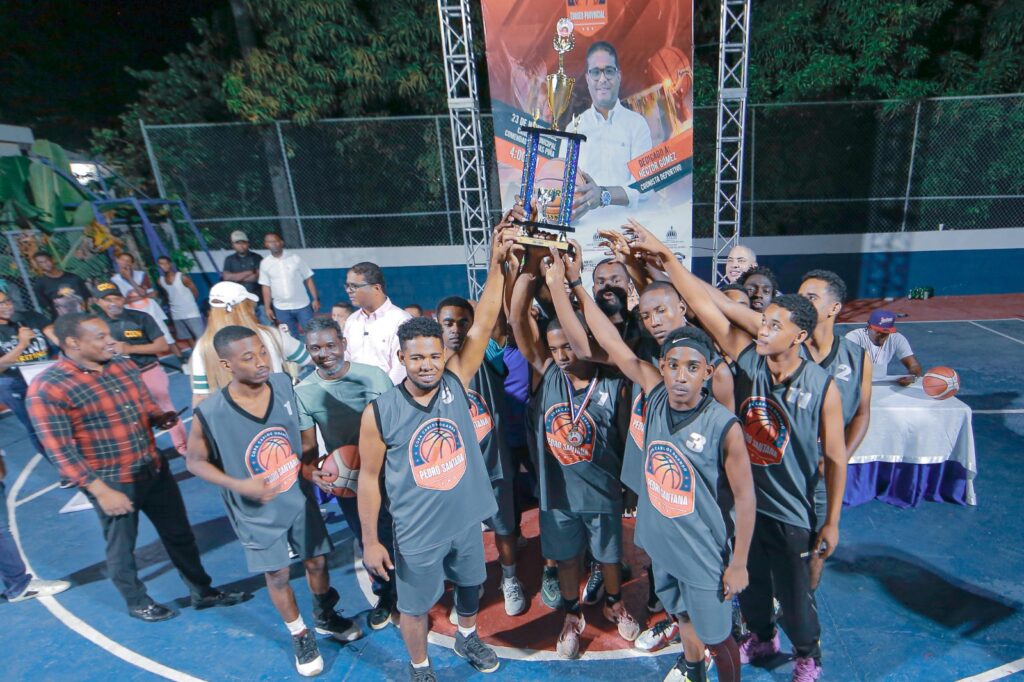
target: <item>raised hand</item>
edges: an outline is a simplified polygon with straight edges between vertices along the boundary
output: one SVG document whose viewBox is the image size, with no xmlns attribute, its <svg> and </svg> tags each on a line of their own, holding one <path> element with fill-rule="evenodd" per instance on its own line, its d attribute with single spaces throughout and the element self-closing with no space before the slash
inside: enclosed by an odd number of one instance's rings
<svg viewBox="0 0 1024 682">
<path fill-rule="evenodd" d="M 670 249 L 641 224 L 631 217 L 623 228 L 629 241 L 631 252 L 643 257 L 649 264 L 656 265 L 667 263 L 674 257 Z"/>
<path fill-rule="evenodd" d="M 545 257 L 542 262 L 541 266 L 545 281 L 549 288 L 562 285 L 566 277 L 566 269 L 561 255 L 555 247 L 549 247 L 550 257 Z"/>
<path fill-rule="evenodd" d="M 573 247 L 571 251 L 566 253 L 562 256 L 565 272 L 565 278 L 570 282 L 580 279 L 583 266 L 583 249 L 577 240 L 570 240 L 570 243 Z"/>
</svg>

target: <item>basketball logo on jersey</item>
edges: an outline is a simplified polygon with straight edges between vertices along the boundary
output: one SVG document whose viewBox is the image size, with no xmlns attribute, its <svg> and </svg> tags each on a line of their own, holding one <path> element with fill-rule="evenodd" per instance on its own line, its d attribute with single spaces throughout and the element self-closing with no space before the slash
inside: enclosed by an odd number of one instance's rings
<svg viewBox="0 0 1024 682">
<path fill-rule="evenodd" d="M 641 390 L 633 402 L 630 413 L 629 430 L 630 435 L 637 447 L 644 449 L 646 398 L 644 393 Z"/>
<path fill-rule="evenodd" d="M 487 404 L 482 395 L 475 391 L 467 389 L 467 395 L 469 402 L 469 409 L 478 442 L 482 444 L 487 435 L 493 430 L 493 420 Z"/>
<path fill-rule="evenodd" d="M 279 493 L 290 489 L 296 482 L 300 467 L 300 461 L 293 449 L 286 429 L 279 426 L 272 426 L 262 431 L 253 438 L 246 450 L 246 464 L 250 474 L 254 478 L 262 479 Z"/>
<path fill-rule="evenodd" d="M 455 421 L 437 417 L 421 424 L 410 439 L 409 450 L 410 463 L 415 484 L 422 488 L 444 491 L 451 490 L 459 483 L 466 470 L 466 452 L 461 434 Z"/>
<path fill-rule="evenodd" d="M 561 465 L 568 466 L 582 462 L 592 462 L 595 440 L 596 426 L 591 416 L 584 411 L 575 424 L 573 424 L 571 411 L 567 402 L 554 404 L 546 413 L 544 419 L 545 437 L 548 448 Z"/>
<path fill-rule="evenodd" d="M 666 441 L 654 441 L 648 446 L 644 470 L 648 497 L 652 505 L 666 518 L 676 518 L 690 514 L 694 511 L 694 471 L 689 461 L 675 445 Z"/>
<path fill-rule="evenodd" d="M 790 429 L 784 412 L 773 400 L 759 396 L 752 396 L 743 403 L 739 412 L 742 416 L 744 437 L 751 464 L 761 466 L 778 464 L 782 459 L 790 439 Z"/>
</svg>

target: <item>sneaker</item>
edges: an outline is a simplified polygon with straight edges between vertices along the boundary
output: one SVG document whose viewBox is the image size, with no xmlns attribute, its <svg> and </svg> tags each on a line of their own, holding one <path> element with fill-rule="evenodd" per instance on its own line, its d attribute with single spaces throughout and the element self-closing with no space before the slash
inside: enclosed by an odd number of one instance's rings
<svg viewBox="0 0 1024 682">
<path fill-rule="evenodd" d="M 559 580 L 556 572 L 550 574 L 545 570 L 542 577 L 541 592 L 542 601 L 547 608 L 556 609 L 562 608 L 562 601 Z"/>
<path fill-rule="evenodd" d="M 53 580 L 31 579 L 23 591 L 15 597 L 9 599 L 8 601 L 13 603 L 32 599 L 40 597 L 47 597 L 56 595 L 70 588 L 72 584 L 68 581 L 62 580 Z"/>
<path fill-rule="evenodd" d="M 315 637 L 312 631 L 307 628 L 300 634 L 292 637 L 293 648 L 295 655 L 295 665 L 299 674 L 306 677 L 316 676 L 323 671 L 324 663 L 319 651 Z"/>
<path fill-rule="evenodd" d="M 632 642 L 636 640 L 640 633 L 640 627 L 638 623 L 628 611 L 622 601 L 618 601 L 612 606 L 605 605 L 603 608 L 603 614 L 606 619 L 617 624 L 618 635 L 628 642 Z"/>
<path fill-rule="evenodd" d="M 675 663 L 663 679 L 663 682 L 694 682 L 686 675 L 685 660 L 685 654 L 680 654 Z"/>
<path fill-rule="evenodd" d="M 603 574 L 600 564 L 595 562 L 591 564 L 591 572 L 582 594 L 581 601 L 584 605 L 595 605 L 601 600 L 605 593 Z"/>
<path fill-rule="evenodd" d="M 322 616 L 315 619 L 315 632 L 322 635 L 327 635 L 340 642 L 351 642 L 363 637 L 363 629 L 355 622 L 342 616 L 332 609 L 328 611 Z"/>
<path fill-rule="evenodd" d="M 478 633 L 475 631 L 466 637 L 457 630 L 455 640 L 454 651 L 458 656 L 465 659 L 478 671 L 484 673 L 490 673 L 495 671 L 500 667 L 500 662 L 493 649 L 480 640 Z"/>
<path fill-rule="evenodd" d="M 814 658 L 808 657 L 796 657 L 792 678 L 792 682 L 813 682 L 819 679 L 822 673 L 822 667 Z"/>
<path fill-rule="evenodd" d="M 647 652 L 653 652 L 658 651 L 674 643 L 680 642 L 680 636 L 678 624 L 674 618 L 666 618 L 657 622 L 650 628 L 640 633 L 634 643 L 634 648 Z"/>
<path fill-rule="evenodd" d="M 509 578 L 504 578 L 501 583 L 501 590 L 503 594 L 506 614 L 510 616 L 515 616 L 521 614 L 526 610 L 527 606 L 522 586 L 517 577 L 514 576 Z"/>
<path fill-rule="evenodd" d="M 392 621 L 392 615 L 395 606 L 393 598 L 388 597 L 380 597 L 375 605 L 368 614 L 367 619 L 369 627 L 373 630 L 380 630 L 388 626 Z"/>
<path fill-rule="evenodd" d="M 759 659 L 770 657 L 780 652 L 780 640 L 777 631 L 770 641 L 761 641 L 756 634 L 751 633 L 740 642 L 740 658 L 741 664 L 748 664 L 756 662 Z"/>
<path fill-rule="evenodd" d="M 252 599 L 253 595 L 250 593 L 242 591 L 234 592 L 227 592 L 219 590 L 212 590 L 210 593 L 198 598 L 193 597 L 190 602 L 195 610 L 202 610 L 214 607 L 227 607 L 239 604 Z"/>
<path fill-rule="evenodd" d="M 437 682 L 437 678 L 431 666 L 429 665 L 423 668 L 414 668 L 410 662 L 409 668 L 410 672 L 410 678 L 411 682 Z"/>
<path fill-rule="evenodd" d="M 566 614 L 562 630 L 559 636 L 556 649 L 558 654 L 564 658 L 569 659 L 576 659 L 579 655 L 580 638 L 585 626 L 585 620 L 583 615 Z"/>
</svg>

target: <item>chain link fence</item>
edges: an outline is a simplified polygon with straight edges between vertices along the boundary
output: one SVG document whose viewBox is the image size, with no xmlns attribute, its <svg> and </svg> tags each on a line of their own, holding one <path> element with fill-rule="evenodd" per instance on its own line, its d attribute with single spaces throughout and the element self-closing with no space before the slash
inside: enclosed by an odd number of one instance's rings
<svg viewBox="0 0 1024 682">
<path fill-rule="evenodd" d="M 1024 95 L 965 98 L 943 98 L 911 102 L 885 101 L 750 105 L 748 109 L 742 226 L 743 236 L 867 233 L 1024 226 Z M 183 198 L 214 248 L 227 248 L 229 232 L 241 228 L 258 245 L 267 231 L 283 231 L 289 244 L 316 248 L 444 245 L 462 243 L 448 116 L 326 120 L 306 127 L 295 124 L 205 124 L 144 126 L 161 193 Z M 712 231 L 716 116 L 713 106 L 695 110 L 694 237 L 710 237 Z M 483 118 L 484 148 L 495 172 L 491 119 Z M 495 176 L 491 206 L 496 216 L 501 212 Z"/>
</svg>

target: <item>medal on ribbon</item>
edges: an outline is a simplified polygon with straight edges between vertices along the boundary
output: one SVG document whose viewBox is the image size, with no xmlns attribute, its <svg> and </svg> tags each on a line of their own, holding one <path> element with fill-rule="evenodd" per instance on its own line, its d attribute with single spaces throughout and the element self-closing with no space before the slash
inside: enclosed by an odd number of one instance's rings
<svg viewBox="0 0 1024 682">
<path fill-rule="evenodd" d="M 566 439 L 571 446 L 576 447 L 583 445 L 585 438 L 584 424 L 580 423 L 598 383 L 597 373 L 591 380 L 578 409 L 573 401 L 573 385 L 567 374 L 563 371 L 563 378 L 566 382 L 568 393 L 568 403 L 570 410 L 571 422 Z"/>
</svg>

